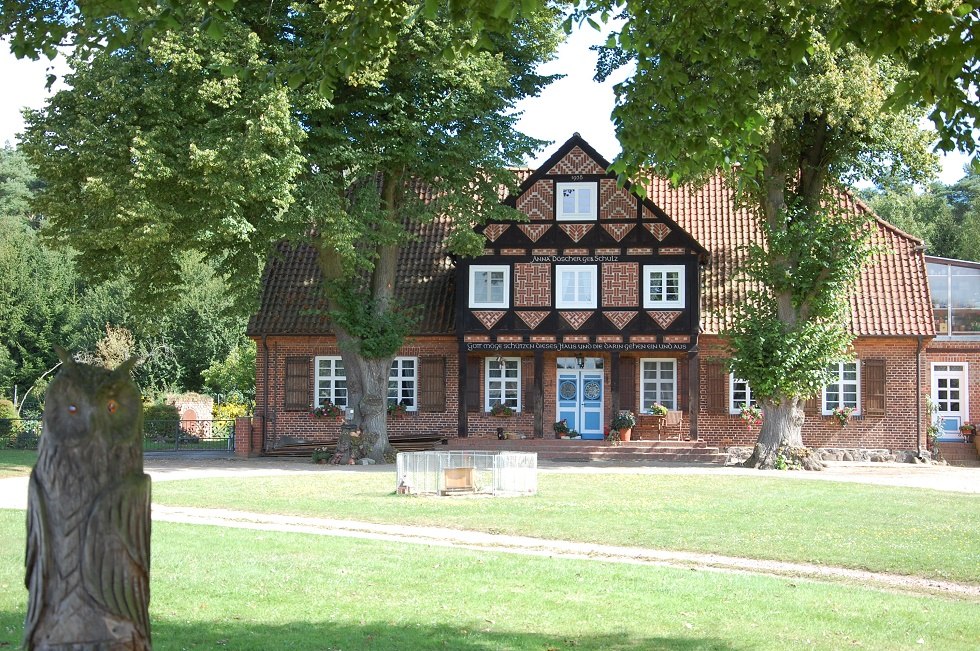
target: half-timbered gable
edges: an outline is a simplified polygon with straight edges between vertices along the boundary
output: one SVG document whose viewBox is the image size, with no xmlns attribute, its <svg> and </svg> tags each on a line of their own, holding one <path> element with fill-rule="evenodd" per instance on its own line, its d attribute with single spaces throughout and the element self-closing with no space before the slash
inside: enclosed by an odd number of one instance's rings
<svg viewBox="0 0 980 651">
<path fill-rule="evenodd" d="M 685 351 L 694 346 L 698 329 L 699 268 L 708 252 L 653 203 L 642 199 L 628 187 L 618 187 L 614 175 L 605 171 L 609 164 L 577 134 L 521 184 L 518 193 L 506 201 L 527 217 L 527 222 L 493 222 L 479 229 L 487 239 L 483 256 L 462 260 L 458 266 L 457 327 L 469 344 L 490 344 L 494 350 L 658 350 Z"/>
</svg>

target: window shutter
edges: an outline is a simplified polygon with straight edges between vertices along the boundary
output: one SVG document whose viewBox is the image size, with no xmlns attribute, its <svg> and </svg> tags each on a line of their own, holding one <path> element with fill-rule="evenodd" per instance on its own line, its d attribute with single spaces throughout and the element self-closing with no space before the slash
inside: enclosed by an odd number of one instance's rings
<svg viewBox="0 0 980 651">
<path fill-rule="evenodd" d="M 424 357 L 419 360 L 420 383 L 419 408 L 421 412 L 436 413 L 442 413 L 446 411 L 446 357 Z"/>
<path fill-rule="evenodd" d="M 727 396 L 725 383 L 727 374 L 725 364 L 719 361 L 710 361 L 705 364 L 706 374 L 706 392 L 705 394 L 707 411 L 711 413 L 728 413 Z"/>
<path fill-rule="evenodd" d="M 811 398 L 805 401 L 804 406 L 804 414 L 810 414 L 819 415 L 821 410 L 820 405 L 820 394 Z"/>
<path fill-rule="evenodd" d="M 688 412 L 689 398 L 689 366 L 686 359 L 681 358 L 676 361 L 677 367 L 677 375 L 678 379 L 677 386 L 677 410 L 684 412 Z"/>
<path fill-rule="evenodd" d="M 866 359 L 861 362 L 862 375 L 861 382 L 861 390 L 863 402 L 862 409 L 863 416 L 885 416 L 886 406 L 885 373 L 886 369 L 886 363 L 884 359 Z"/>
<path fill-rule="evenodd" d="M 285 395 L 284 400 L 284 410 L 309 410 L 313 401 L 310 392 L 310 357 L 287 357 L 284 382 Z"/>
<path fill-rule="evenodd" d="M 468 412 L 478 412 L 482 411 L 482 406 L 480 402 L 480 397 L 482 380 L 481 365 L 481 358 L 477 356 L 467 356 L 466 384 L 466 397 L 465 395 L 466 408 Z"/>
<path fill-rule="evenodd" d="M 638 412 L 636 384 L 637 382 L 637 374 L 636 359 L 629 357 L 620 357 L 619 370 L 620 374 L 619 383 L 619 409 Z"/>
<path fill-rule="evenodd" d="M 521 371 L 522 411 L 527 412 L 532 412 L 535 410 L 534 399 L 534 359 L 530 357 L 521 358 Z"/>
</svg>

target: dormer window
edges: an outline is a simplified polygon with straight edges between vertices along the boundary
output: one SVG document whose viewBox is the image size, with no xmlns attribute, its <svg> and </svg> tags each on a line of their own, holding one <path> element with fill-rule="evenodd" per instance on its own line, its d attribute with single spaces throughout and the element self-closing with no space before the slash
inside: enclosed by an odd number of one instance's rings
<svg viewBox="0 0 980 651">
<path fill-rule="evenodd" d="M 556 186 L 557 203 L 556 208 L 557 221 L 593 221 L 597 219 L 597 200 L 598 190 L 596 182 L 558 182 Z"/>
</svg>

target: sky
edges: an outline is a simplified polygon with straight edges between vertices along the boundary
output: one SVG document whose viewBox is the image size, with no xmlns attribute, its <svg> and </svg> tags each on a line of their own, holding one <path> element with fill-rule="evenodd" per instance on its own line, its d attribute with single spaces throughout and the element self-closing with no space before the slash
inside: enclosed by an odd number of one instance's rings
<svg viewBox="0 0 980 651">
<path fill-rule="evenodd" d="M 588 49 L 590 45 L 601 43 L 606 37 L 586 26 L 574 32 L 559 50 L 557 58 L 543 67 L 541 71 L 547 74 L 561 73 L 567 76 L 545 89 L 540 96 L 525 101 L 518 107 L 523 113 L 517 127 L 530 136 L 553 143 L 542 150 L 536 158 L 527 162 L 532 168 L 547 159 L 555 148 L 577 132 L 608 160 L 613 160 L 620 150 L 610 116 L 614 103 L 613 85 L 624 79 L 625 71 L 601 84 L 592 79 L 597 55 Z M 24 128 L 20 112 L 23 107 L 40 108 L 48 94 L 45 88 L 47 69 L 52 66 L 59 76 L 67 70 L 61 59 L 53 63 L 43 59 L 39 62 L 19 61 L 10 54 L 5 42 L 0 41 L 0 86 L 4 91 L 0 96 L 0 147 L 6 142 L 15 143 L 17 133 Z M 940 181 L 950 185 L 964 175 L 963 166 L 969 160 L 965 154 L 943 155 Z"/>
</svg>

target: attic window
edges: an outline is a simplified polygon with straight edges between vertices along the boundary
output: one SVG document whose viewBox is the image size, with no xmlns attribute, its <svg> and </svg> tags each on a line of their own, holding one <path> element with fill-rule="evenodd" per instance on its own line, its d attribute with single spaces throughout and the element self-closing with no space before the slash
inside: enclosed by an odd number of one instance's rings
<svg viewBox="0 0 980 651">
<path fill-rule="evenodd" d="M 563 221 L 584 221 L 597 219 L 597 200 L 598 190 L 596 182 L 561 182 L 556 184 L 556 194 L 557 198 L 556 213 L 557 219 Z"/>
</svg>

